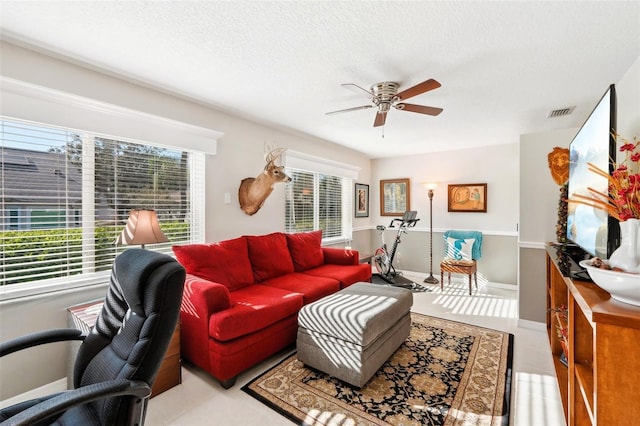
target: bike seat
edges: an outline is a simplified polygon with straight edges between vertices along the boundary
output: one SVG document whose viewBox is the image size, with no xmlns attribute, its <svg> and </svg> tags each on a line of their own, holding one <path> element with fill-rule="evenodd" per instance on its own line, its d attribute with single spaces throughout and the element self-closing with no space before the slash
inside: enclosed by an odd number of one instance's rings
<svg viewBox="0 0 640 426">
<path fill-rule="evenodd" d="M 380 231 L 383 231 L 387 228 L 383 225 L 379 225 L 375 227 L 377 228 L 376 229 Z"/>
</svg>

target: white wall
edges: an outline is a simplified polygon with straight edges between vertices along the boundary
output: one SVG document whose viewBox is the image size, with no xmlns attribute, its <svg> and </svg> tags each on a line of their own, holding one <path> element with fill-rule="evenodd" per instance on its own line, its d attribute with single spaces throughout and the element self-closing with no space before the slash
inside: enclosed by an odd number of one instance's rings
<svg viewBox="0 0 640 426">
<path fill-rule="evenodd" d="M 557 208 L 560 197 L 560 187 L 553 181 L 548 166 L 547 155 L 556 147 L 567 148 L 579 128 L 571 128 L 541 133 L 521 135 L 520 148 L 520 223 L 520 244 L 535 245 L 539 248 L 543 248 L 545 242 L 556 241 Z"/>
<path fill-rule="evenodd" d="M 264 164 L 263 147 L 264 143 L 271 142 L 283 147 L 319 157 L 332 159 L 337 158 L 340 162 L 360 167 L 358 182 L 370 183 L 370 161 L 362 155 L 328 142 L 306 136 L 280 132 L 250 123 L 244 120 L 233 120 L 224 126 L 224 136 L 218 143 L 218 155 L 208 157 L 206 165 L 207 169 L 206 241 L 216 241 L 236 237 L 240 234 L 260 234 L 277 231 L 284 231 L 285 204 L 284 185 L 278 183 L 263 207 L 252 217 L 241 212 L 237 198 L 237 193 L 240 182 L 243 178 L 256 176 L 263 170 Z M 224 193 L 230 193 L 232 204 L 224 204 Z M 359 222 L 367 222 L 354 219 L 354 226 L 361 226 Z"/>
<path fill-rule="evenodd" d="M 491 146 L 480 148 L 442 152 L 420 155 L 372 160 L 372 180 L 377 185 L 371 188 L 372 199 L 371 210 L 375 223 L 387 223 L 389 218 L 380 216 L 379 187 L 378 182 L 382 179 L 411 178 L 411 210 L 417 210 L 421 219 L 420 227 L 428 227 L 429 207 L 427 192 L 422 186 L 423 182 L 438 182 L 433 199 L 433 230 L 460 229 L 468 229 L 481 230 L 488 233 L 516 235 L 518 222 L 518 205 L 513 201 L 517 199 L 519 174 L 518 155 L 518 140 L 511 144 Z M 447 184 L 487 183 L 487 213 L 447 213 Z"/>
<path fill-rule="evenodd" d="M 433 273 L 439 275 L 439 264 L 445 252 L 442 233 L 449 229 L 479 230 L 483 232 L 483 256 L 478 263 L 479 273 L 489 281 L 515 285 L 517 280 L 517 264 L 516 260 L 517 246 L 518 206 L 517 200 L 519 188 L 518 143 L 479 148 L 372 160 L 372 181 L 376 183 L 371 189 L 371 211 L 373 224 L 389 225 L 392 217 L 380 215 L 379 180 L 409 178 L 411 182 L 411 210 L 418 210 L 418 216 L 421 220 L 398 248 L 398 268 L 428 273 L 431 261 L 426 255 L 430 252 L 429 239 L 429 200 L 423 182 L 438 182 L 433 199 Z M 447 184 L 487 183 L 487 213 L 451 213 L 447 211 Z M 376 232 L 372 237 L 373 244 L 380 242 Z M 392 242 L 392 234 L 387 232 L 387 243 Z"/>
<path fill-rule="evenodd" d="M 619 134 L 628 139 L 632 140 L 634 136 L 640 138 L 640 57 L 638 57 L 634 63 L 619 82 L 616 84 L 617 100 L 617 129 Z"/>
</svg>

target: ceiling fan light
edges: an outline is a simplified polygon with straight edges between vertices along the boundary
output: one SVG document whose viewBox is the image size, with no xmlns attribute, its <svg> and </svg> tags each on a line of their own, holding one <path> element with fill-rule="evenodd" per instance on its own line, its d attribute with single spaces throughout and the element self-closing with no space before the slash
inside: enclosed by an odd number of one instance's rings
<svg viewBox="0 0 640 426">
<path fill-rule="evenodd" d="M 379 106 L 379 111 L 380 113 L 384 112 L 388 112 L 390 109 L 391 103 L 389 102 L 381 102 Z"/>
</svg>

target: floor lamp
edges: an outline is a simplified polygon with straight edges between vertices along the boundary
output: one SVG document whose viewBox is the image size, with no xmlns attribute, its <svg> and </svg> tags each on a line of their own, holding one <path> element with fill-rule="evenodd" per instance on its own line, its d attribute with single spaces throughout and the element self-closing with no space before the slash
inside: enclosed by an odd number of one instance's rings
<svg viewBox="0 0 640 426">
<path fill-rule="evenodd" d="M 424 283 L 434 284 L 438 284 L 439 280 L 433 276 L 432 272 L 433 260 L 433 247 L 432 242 L 433 230 L 432 211 L 432 207 L 434 191 L 437 185 L 434 183 L 424 183 L 423 186 L 427 189 L 428 193 L 430 212 L 430 226 L 429 230 L 430 242 L 430 252 L 429 261 L 430 259 L 429 268 L 429 276 L 424 279 Z"/>
</svg>

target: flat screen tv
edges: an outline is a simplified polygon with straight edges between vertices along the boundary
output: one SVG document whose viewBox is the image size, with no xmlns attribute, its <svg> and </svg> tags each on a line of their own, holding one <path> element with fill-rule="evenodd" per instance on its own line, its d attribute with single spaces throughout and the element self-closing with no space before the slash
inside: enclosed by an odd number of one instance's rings
<svg viewBox="0 0 640 426">
<path fill-rule="evenodd" d="M 608 193 L 608 182 L 606 178 L 588 170 L 588 161 L 601 169 L 612 173 L 616 159 L 616 142 L 612 134 L 616 127 L 616 97 L 615 86 L 611 84 L 572 141 L 569 148 L 569 167 L 568 196 L 570 200 L 574 194 L 592 195 L 587 188 L 593 188 L 606 194 Z M 590 206 L 570 202 L 568 206 L 567 229 L 567 238 L 576 244 L 590 255 L 607 259 L 620 244 L 620 231 L 618 221 L 602 210 L 596 209 Z"/>
</svg>

